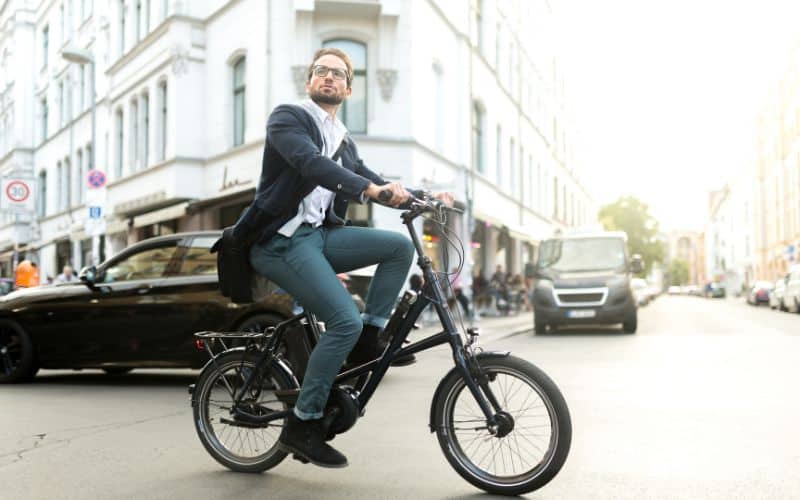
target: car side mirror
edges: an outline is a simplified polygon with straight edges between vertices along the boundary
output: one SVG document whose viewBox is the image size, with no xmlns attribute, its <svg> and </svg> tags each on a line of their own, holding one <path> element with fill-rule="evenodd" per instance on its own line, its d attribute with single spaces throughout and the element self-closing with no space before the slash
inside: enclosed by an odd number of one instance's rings
<svg viewBox="0 0 800 500">
<path fill-rule="evenodd" d="M 524 272 L 525 278 L 539 278 L 538 266 L 532 262 L 527 262 L 525 266 Z"/>
<path fill-rule="evenodd" d="M 631 259 L 630 269 L 632 273 L 637 274 L 644 272 L 644 264 L 641 255 L 637 254 L 634 254 Z"/>
<path fill-rule="evenodd" d="M 84 283 L 92 289 L 95 289 L 95 285 L 100 278 L 100 274 L 97 269 L 93 264 L 92 266 L 83 267 L 79 273 L 78 277 L 80 281 Z"/>
</svg>

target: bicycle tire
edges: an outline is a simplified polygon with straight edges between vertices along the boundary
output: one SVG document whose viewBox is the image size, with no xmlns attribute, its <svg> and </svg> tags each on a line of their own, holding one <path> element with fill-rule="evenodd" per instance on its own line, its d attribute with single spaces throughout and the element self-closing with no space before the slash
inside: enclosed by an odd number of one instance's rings
<svg viewBox="0 0 800 500">
<path fill-rule="evenodd" d="M 556 476 L 566 460 L 571 444 L 571 421 L 567 405 L 561 393 L 553 381 L 542 371 L 527 361 L 511 356 L 499 357 L 478 357 L 477 361 L 490 379 L 490 387 L 500 403 L 515 419 L 514 428 L 508 435 L 500 437 L 490 434 L 488 430 L 481 436 L 469 437 L 479 433 L 479 427 L 468 428 L 486 420 L 459 372 L 455 369 L 443 380 L 434 405 L 433 422 L 440 446 L 447 460 L 459 475 L 475 486 L 489 493 L 504 495 L 517 495 L 529 493 L 544 486 Z M 481 468 L 483 458 L 477 465 L 466 450 L 477 450 L 479 446 L 488 443 L 490 447 L 485 456 L 493 453 L 492 460 L 500 453 L 503 469 L 507 468 L 506 456 L 514 469 L 515 462 L 532 466 L 529 470 L 505 476 Z M 541 401 L 550 423 L 535 425 L 514 406 L 523 396 L 514 399 L 525 386 L 529 387 Z M 519 442 L 535 444 L 530 429 L 549 427 L 548 445 L 538 462 L 527 464 L 527 453 L 519 451 Z M 473 422 L 460 429 L 455 425 L 456 406 L 460 397 L 473 406 L 470 413 L 474 418 L 460 422 Z M 503 392 L 504 381 L 499 379 L 502 374 L 504 379 L 514 377 L 522 382 L 509 402 L 509 395 Z M 510 393 L 509 382 L 505 380 L 505 387 Z M 522 410 L 526 410 L 527 400 L 522 403 Z M 516 443 L 518 450 L 511 450 Z M 522 426 L 527 422 L 531 427 Z"/>
<path fill-rule="evenodd" d="M 277 420 L 269 427 L 255 429 L 227 426 L 238 430 L 238 442 L 243 445 L 249 443 L 251 451 L 255 453 L 260 445 L 255 431 L 262 430 L 260 438 L 265 449 L 263 453 L 256 453 L 255 456 L 245 457 L 230 450 L 225 444 L 224 431 L 217 433 L 209 408 L 212 393 L 221 376 L 232 370 L 253 370 L 260 356 L 256 353 L 248 352 L 243 348 L 235 348 L 222 353 L 202 371 L 195 386 L 193 402 L 193 416 L 198 437 L 209 454 L 218 462 L 233 471 L 255 473 L 262 472 L 276 466 L 286 458 L 287 453 L 277 447 L 277 438 L 286 420 Z M 267 377 L 275 388 L 284 390 L 298 388 L 290 376 L 273 361 L 267 369 Z M 264 436 L 264 429 L 274 429 L 270 436 L 271 446 Z M 284 403 L 276 403 L 276 412 L 287 408 Z M 247 434 L 246 438 L 241 436 L 243 431 Z M 218 418 L 217 423 L 224 425 Z M 227 390 L 224 383 L 221 388 Z"/>
</svg>

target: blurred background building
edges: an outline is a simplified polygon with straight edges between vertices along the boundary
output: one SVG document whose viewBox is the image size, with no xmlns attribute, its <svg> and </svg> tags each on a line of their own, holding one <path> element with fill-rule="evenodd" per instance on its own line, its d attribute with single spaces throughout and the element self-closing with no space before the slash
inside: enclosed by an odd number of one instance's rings
<svg viewBox="0 0 800 500">
<path fill-rule="evenodd" d="M 596 208 L 571 155 L 564 80 L 560 68 L 553 1 L 407 0 L 44 0 L 0 0 L 0 174 L 5 179 L 22 179 L 32 188 L 32 210 L 4 210 L 0 224 L 0 265 L 7 276 L 14 261 L 27 257 L 39 262 L 42 274 L 55 276 L 67 262 L 77 267 L 104 259 L 133 242 L 156 235 L 230 226 L 252 199 L 260 171 L 267 116 L 276 105 L 303 99 L 307 65 L 316 47 L 336 46 L 348 52 L 354 63 L 353 95 L 338 114 L 356 141 L 366 164 L 389 179 L 416 187 L 453 191 L 466 213 L 448 222 L 468 248 L 465 279 L 475 267 L 491 271 L 498 264 L 515 274 L 533 257 L 537 243 L 558 229 L 595 222 Z M 353 205 L 350 215 L 355 223 L 401 229 L 397 212 L 380 207 Z M 435 227 L 424 225 L 426 251 L 442 266 L 442 236 Z M 106 174 L 105 188 L 89 190 L 86 175 L 95 168 Z M 91 219 L 89 206 L 103 207 L 101 220 Z M 92 114 L 96 120 L 96 135 L 92 142 Z"/>
</svg>

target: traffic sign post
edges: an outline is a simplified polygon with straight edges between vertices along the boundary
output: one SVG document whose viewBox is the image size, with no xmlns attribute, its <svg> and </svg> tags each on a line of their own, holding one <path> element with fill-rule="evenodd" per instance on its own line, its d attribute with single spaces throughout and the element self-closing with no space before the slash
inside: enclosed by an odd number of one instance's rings
<svg viewBox="0 0 800 500">
<path fill-rule="evenodd" d="M 12 179 L 3 179 L 2 184 L 2 193 L 0 193 L 0 208 L 4 210 L 8 210 L 16 212 L 33 212 L 35 209 L 35 180 L 14 178 Z"/>
</svg>

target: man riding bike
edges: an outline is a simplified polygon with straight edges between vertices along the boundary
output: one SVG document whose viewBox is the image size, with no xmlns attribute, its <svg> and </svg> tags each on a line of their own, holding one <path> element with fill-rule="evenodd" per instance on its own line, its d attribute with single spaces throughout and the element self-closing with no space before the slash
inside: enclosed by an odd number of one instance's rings
<svg viewBox="0 0 800 500">
<path fill-rule="evenodd" d="M 364 202 L 378 199 L 381 192 L 388 191 L 392 197 L 385 203 L 402 209 L 409 200 L 409 192 L 399 183 L 389 183 L 365 166 L 345 127 L 336 115 L 341 103 L 352 94 L 353 65 L 346 53 L 333 47 L 317 50 L 308 69 L 306 89 L 309 98 L 298 105 L 279 105 L 268 119 L 261 175 L 254 201 L 236 224 L 234 236 L 254 242 L 250 251 L 250 261 L 254 269 L 290 293 L 305 308 L 325 323 L 326 330 L 311 354 L 294 411 L 279 438 L 280 448 L 317 465 L 328 467 L 347 466 L 347 458 L 325 442 L 326 431 L 322 423 L 323 413 L 332 384 L 345 359 L 352 365 L 359 365 L 375 359 L 382 351 L 378 338 L 406 278 L 414 253 L 412 242 L 402 233 L 344 225 L 348 201 Z M 336 274 L 374 264 L 378 266 L 368 292 L 364 314 L 360 315 L 351 295 L 339 282 Z M 440 192 L 436 197 L 452 206 L 452 195 Z"/>
</svg>

